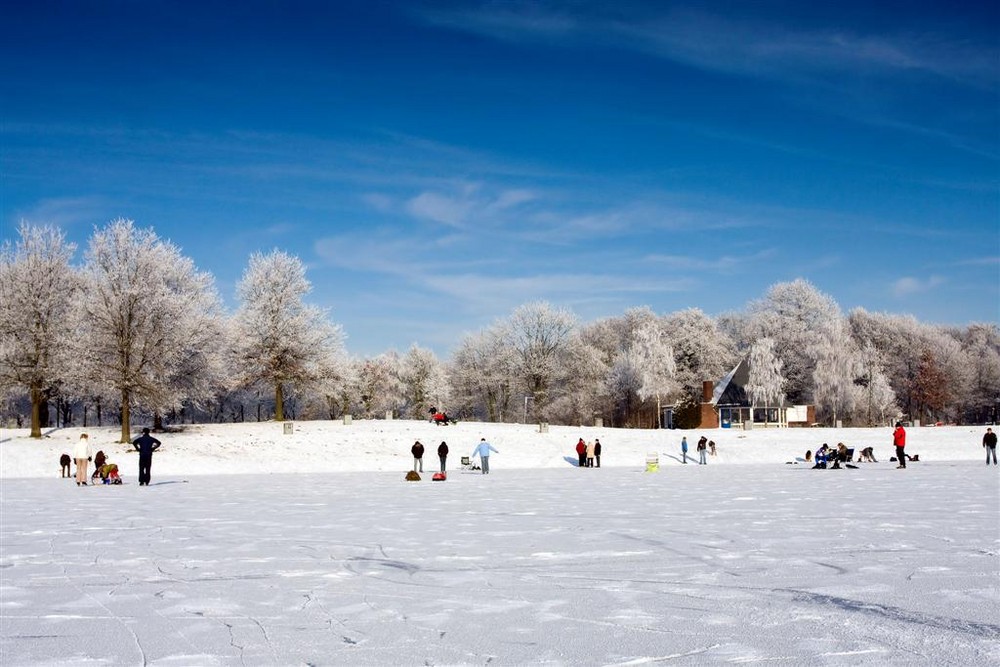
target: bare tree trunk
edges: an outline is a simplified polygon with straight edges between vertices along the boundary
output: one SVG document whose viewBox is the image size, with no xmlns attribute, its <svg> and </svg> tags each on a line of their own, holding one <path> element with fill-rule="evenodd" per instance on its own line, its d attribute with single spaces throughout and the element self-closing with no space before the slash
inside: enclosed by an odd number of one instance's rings
<svg viewBox="0 0 1000 667">
<path fill-rule="evenodd" d="M 121 395 L 121 438 L 120 443 L 130 443 L 130 409 L 129 402 L 130 398 L 128 390 L 122 390 Z"/>
<path fill-rule="evenodd" d="M 278 382 L 275 388 L 275 421 L 284 421 L 284 407 L 283 384 Z"/>
<path fill-rule="evenodd" d="M 44 395 L 41 388 L 33 385 L 30 390 L 31 402 L 31 426 L 30 437 L 35 438 L 41 438 L 41 404 L 44 399 Z"/>
</svg>

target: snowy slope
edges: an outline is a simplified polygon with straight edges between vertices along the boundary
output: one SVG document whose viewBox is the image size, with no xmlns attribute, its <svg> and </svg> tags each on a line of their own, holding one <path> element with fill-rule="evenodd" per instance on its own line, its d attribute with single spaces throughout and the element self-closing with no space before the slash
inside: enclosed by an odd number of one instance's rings
<svg viewBox="0 0 1000 667">
<path fill-rule="evenodd" d="M 841 441 L 857 450 L 872 445 L 881 466 L 893 455 L 891 429 L 759 429 L 748 431 L 725 429 L 680 431 L 551 426 L 542 434 L 537 425 L 465 423 L 442 426 L 411 420 L 354 420 L 349 426 L 340 421 L 294 422 L 292 435 L 285 435 L 282 422 L 184 425 L 181 432 L 156 435 L 164 443 L 154 460 L 154 473 L 174 475 L 406 470 L 411 465 L 410 446 L 418 439 L 426 446 L 425 467 L 437 464 L 436 449 L 441 440 L 449 443 L 453 467 L 484 437 L 500 451 L 491 461 L 496 468 L 563 468 L 575 465 L 574 445 L 579 438 L 599 438 L 603 446 L 602 466 L 641 468 L 649 451 L 658 453 L 662 466 L 679 465 L 681 436 L 687 436 L 692 457 L 696 440 L 703 434 L 717 443 L 718 456 L 710 459 L 710 464 L 783 463 L 796 460 L 825 442 L 832 446 Z M 42 477 L 58 475 L 58 454 L 69 451 L 85 430 L 95 451 L 102 448 L 124 473 L 137 472 L 137 456 L 130 446 L 117 443 L 119 427 L 87 428 L 72 427 L 50 431 L 41 441 L 27 438 L 27 429 L 0 432 L 0 477 Z M 929 461 L 969 461 L 983 458 L 981 443 L 984 427 L 916 427 L 908 430 L 908 452 Z"/>
</svg>

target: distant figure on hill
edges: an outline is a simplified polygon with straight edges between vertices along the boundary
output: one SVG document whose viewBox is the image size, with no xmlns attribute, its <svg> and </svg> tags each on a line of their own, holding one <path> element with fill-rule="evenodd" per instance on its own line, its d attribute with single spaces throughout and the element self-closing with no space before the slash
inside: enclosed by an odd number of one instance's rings
<svg viewBox="0 0 1000 667">
<path fill-rule="evenodd" d="M 481 461 L 483 475 L 489 474 L 489 464 L 490 452 L 499 453 L 494 447 L 483 438 L 473 451 L 472 457 L 479 456 Z"/>
</svg>

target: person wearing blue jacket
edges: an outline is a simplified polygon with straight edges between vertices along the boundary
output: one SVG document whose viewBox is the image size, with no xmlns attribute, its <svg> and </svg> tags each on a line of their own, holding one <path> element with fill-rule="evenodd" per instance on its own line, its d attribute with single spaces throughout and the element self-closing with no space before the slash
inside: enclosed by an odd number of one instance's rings
<svg viewBox="0 0 1000 667">
<path fill-rule="evenodd" d="M 489 474 L 489 462 L 490 452 L 500 453 L 494 447 L 483 438 L 473 451 L 472 456 L 473 458 L 478 455 L 481 460 L 482 474 Z"/>
<path fill-rule="evenodd" d="M 687 462 L 688 443 L 687 442 L 686 437 L 682 437 L 681 446 L 682 455 L 683 459 L 683 463 L 686 464 Z"/>
</svg>

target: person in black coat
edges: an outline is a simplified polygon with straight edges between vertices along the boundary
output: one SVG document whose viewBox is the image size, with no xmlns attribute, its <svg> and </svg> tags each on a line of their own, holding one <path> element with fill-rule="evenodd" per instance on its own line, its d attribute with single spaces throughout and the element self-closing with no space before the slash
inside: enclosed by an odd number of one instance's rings
<svg viewBox="0 0 1000 667">
<path fill-rule="evenodd" d="M 599 439 L 595 439 L 594 448 L 594 452 L 596 464 L 597 469 L 601 467 L 600 462 L 601 458 L 602 446 Z"/>
<path fill-rule="evenodd" d="M 996 453 L 997 441 L 997 435 L 993 432 L 991 428 L 987 428 L 986 433 L 983 438 L 983 446 L 986 450 L 986 464 L 989 465 L 991 456 L 992 454 L 993 464 L 997 466 L 997 457 Z"/>
<path fill-rule="evenodd" d="M 139 484 L 148 486 L 151 478 L 151 465 L 153 452 L 161 446 L 161 442 L 155 438 L 151 436 L 149 428 L 143 428 L 141 436 L 135 439 L 132 443 L 135 449 L 139 451 Z"/>
<path fill-rule="evenodd" d="M 446 470 L 446 461 L 449 450 L 446 442 L 442 441 L 437 450 L 440 462 L 440 472 L 445 474 Z"/>
<path fill-rule="evenodd" d="M 411 448 L 411 452 L 414 458 L 414 471 L 423 472 L 422 465 L 422 458 L 424 451 L 424 446 L 417 440 Z"/>
</svg>

